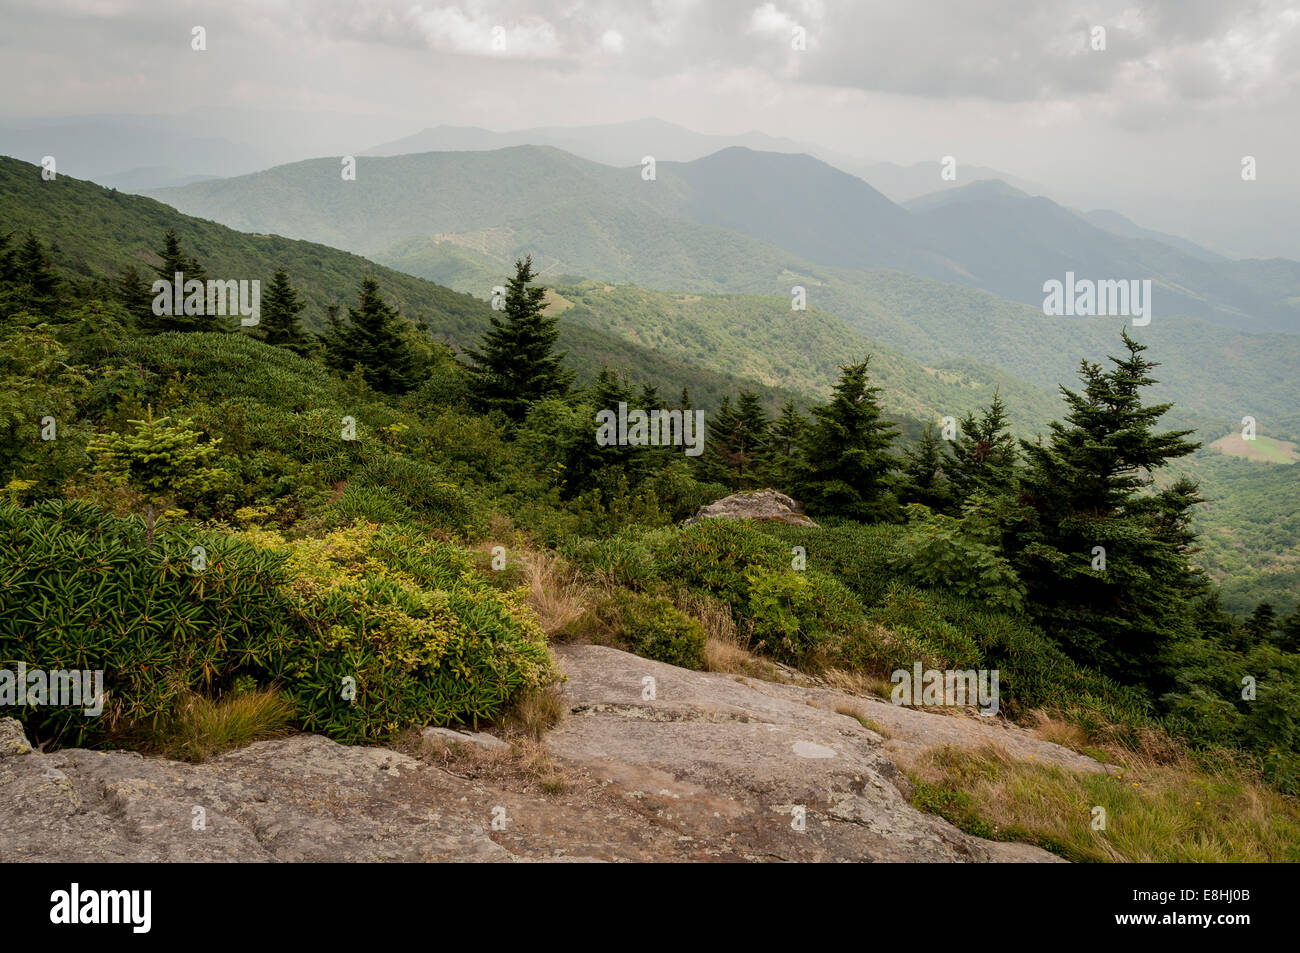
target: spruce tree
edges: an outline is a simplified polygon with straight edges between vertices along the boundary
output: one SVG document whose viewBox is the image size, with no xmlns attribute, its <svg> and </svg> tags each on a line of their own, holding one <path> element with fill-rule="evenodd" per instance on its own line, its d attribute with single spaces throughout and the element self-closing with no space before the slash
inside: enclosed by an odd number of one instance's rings
<svg viewBox="0 0 1300 953">
<path fill-rule="evenodd" d="M 952 514 L 955 509 L 953 488 L 947 473 L 949 462 L 933 424 L 927 423 L 917 444 L 913 447 L 904 450 L 899 495 L 902 501 L 920 503 L 939 513 Z"/>
<path fill-rule="evenodd" d="M 1014 485 L 1018 455 L 1015 441 L 1008 429 L 1005 408 L 999 394 L 995 392 L 989 407 L 983 410 L 978 419 L 972 411 L 961 421 L 957 437 L 951 447 L 952 458 L 947 467 L 956 504 L 961 505 L 972 493 L 981 493 L 989 497 L 1007 493 Z"/>
<path fill-rule="evenodd" d="M 1171 460 L 1193 453 L 1200 445 L 1185 439 L 1191 430 L 1156 432 L 1156 426 L 1171 404 L 1142 404 L 1142 390 L 1157 382 L 1149 374 L 1158 365 L 1141 357 L 1146 348 L 1123 332 L 1126 357 L 1111 357 L 1111 371 L 1086 360 L 1081 365 L 1082 392 L 1060 388 L 1069 408 L 1064 423 L 1053 421 L 1047 441 L 1021 441 L 1028 464 L 1021 481 L 1021 498 L 1028 507 L 1028 522 L 1009 535 L 1017 566 L 1042 625 L 1076 658 L 1129 683 L 1150 681 L 1155 661 L 1167 642 L 1188 633 L 1196 579 L 1188 560 L 1196 540 L 1190 526 L 1192 508 L 1201 501 L 1195 483 L 1181 478 L 1165 489 L 1157 488 L 1152 475 Z"/>
<path fill-rule="evenodd" d="M 472 362 L 471 389 L 477 403 L 484 410 L 499 410 L 516 423 L 523 419 L 530 404 L 543 399 L 567 394 L 574 376 L 562 366 L 567 352 L 554 352 L 554 346 L 558 336 L 558 318 L 545 316 L 545 288 L 530 285 L 535 277 L 530 256 L 516 262 L 516 274 L 509 280 L 502 317 L 491 316 L 491 327 L 483 337 L 479 350 L 467 352 Z"/>
<path fill-rule="evenodd" d="M 31 231 L 14 256 L 15 283 L 19 307 L 31 313 L 49 318 L 54 317 L 59 307 L 59 292 L 61 283 L 43 244 Z"/>
<path fill-rule="evenodd" d="M 593 488 L 601 471 L 610 467 L 625 467 L 629 459 L 630 447 L 617 445 L 601 445 L 596 442 L 597 423 L 595 413 L 607 409 L 617 415 L 619 403 L 631 403 L 631 389 L 627 379 L 608 367 L 603 367 L 596 377 L 587 387 L 583 403 L 590 415 L 583 423 L 570 448 L 564 464 L 564 497 L 571 498 Z"/>
<path fill-rule="evenodd" d="M 168 228 L 164 236 L 164 246 L 158 253 L 162 261 L 155 269 L 159 278 L 170 282 L 175 280 L 175 273 L 181 272 L 185 281 L 193 279 L 206 282 L 207 278 L 205 271 L 195 258 L 186 255 L 179 238 L 173 229 Z"/>
<path fill-rule="evenodd" d="M 153 548 L 156 507 L 175 500 L 188 501 L 219 487 L 228 477 L 226 471 L 208 465 L 218 453 L 218 440 L 199 442 L 204 434 L 191 428 L 189 420 L 173 422 L 167 417 L 155 418 L 151 406 L 143 419 L 127 421 L 135 426 L 134 432 L 127 434 L 115 433 L 96 435 L 87 445 L 87 452 L 98 458 L 98 468 L 116 481 L 130 486 L 142 495 L 146 503 L 146 539 L 148 548 Z"/>
<path fill-rule="evenodd" d="M 172 228 L 165 231 L 163 247 L 157 252 L 162 261 L 154 270 L 158 278 L 173 286 L 176 280 L 176 274 L 180 272 L 182 285 L 180 296 L 182 305 L 187 297 L 183 285 L 193 280 L 204 283 L 204 306 L 199 314 L 190 315 L 184 313 L 158 314 L 154 313 L 153 302 L 158 297 L 150 290 L 150 306 L 148 312 L 141 311 L 137 319 L 140 329 L 147 333 L 157 333 L 169 331 L 195 332 L 200 331 L 228 331 L 232 329 L 232 320 L 227 317 L 207 314 L 206 282 L 207 278 L 206 272 L 195 258 L 186 255 L 179 238 Z"/>
<path fill-rule="evenodd" d="M 368 386 L 382 393 L 405 393 L 417 384 L 419 376 L 418 359 L 407 336 L 404 319 L 381 297 L 377 281 L 367 274 L 363 279 L 357 308 L 348 307 L 348 318 L 345 322 L 334 312 L 323 338 L 326 365 L 346 375 L 360 366 L 362 376 Z"/>
<path fill-rule="evenodd" d="M 708 419 L 705 452 L 706 458 L 705 471 L 710 479 L 738 490 L 755 486 L 759 479 L 759 460 L 766 432 L 770 422 L 755 393 L 743 391 L 733 409 L 729 395 L 724 397 L 719 410 Z"/>
<path fill-rule="evenodd" d="M 783 404 L 779 416 L 772 422 L 767 431 L 760 463 L 764 483 L 779 489 L 792 490 L 802 462 L 803 445 L 808 429 L 808 422 L 799 412 L 791 399 Z"/>
<path fill-rule="evenodd" d="M 122 273 L 117 289 L 118 297 L 126 310 L 139 328 L 149 327 L 153 319 L 152 308 L 153 295 L 148 285 L 134 266 L 128 266 Z"/>
<path fill-rule="evenodd" d="M 300 326 L 300 314 L 304 305 L 295 289 L 291 286 L 286 272 L 281 267 L 276 272 L 261 302 L 261 318 L 259 325 L 263 339 L 269 344 L 285 348 L 300 354 L 304 353 L 308 347 L 306 337 Z"/>
<path fill-rule="evenodd" d="M 890 471 L 898 461 L 888 453 L 898 430 L 884 419 L 878 404 L 879 388 L 870 384 L 868 358 L 859 363 L 843 366 L 829 405 L 812 408 L 814 419 L 805 443 L 806 462 L 798 486 L 800 496 L 811 511 L 866 521 L 898 518 L 898 506 L 890 491 L 893 481 Z"/>
</svg>

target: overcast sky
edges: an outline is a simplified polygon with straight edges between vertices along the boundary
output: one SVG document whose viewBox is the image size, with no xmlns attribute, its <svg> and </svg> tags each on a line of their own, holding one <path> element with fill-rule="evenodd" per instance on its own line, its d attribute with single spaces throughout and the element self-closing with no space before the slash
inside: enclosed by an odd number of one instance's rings
<svg viewBox="0 0 1300 953">
<path fill-rule="evenodd" d="M 1257 156 L 1261 191 L 1299 192 L 1300 4 L 1268 0 L 1164 0 L 1146 3 L 1039 0 L 596 0 L 419 2 L 270 0 L 208 2 L 122 0 L 0 0 L 0 114 L 6 117 L 112 113 L 174 113 L 213 108 L 287 109 L 326 116 L 357 114 L 395 122 L 356 127 L 364 144 L 382 128 L 400 136 L 439 122 L 497 129 L 610 122 L 654 116 L 705 132 L 737 133 L 755 129 L 866 157 L 908 162 L 948 155 L 1058 187 L 1232 195 L 1241 188 L 1241 156 Z M 207 52 L 191 50 L 191 29 L 206 27 Z M 1089 30 L 1105 27 L 1106 50 L 1092 50 Z M 795 26 L 806 30 L 806 50 L 791 49 Z"/>
</svg>

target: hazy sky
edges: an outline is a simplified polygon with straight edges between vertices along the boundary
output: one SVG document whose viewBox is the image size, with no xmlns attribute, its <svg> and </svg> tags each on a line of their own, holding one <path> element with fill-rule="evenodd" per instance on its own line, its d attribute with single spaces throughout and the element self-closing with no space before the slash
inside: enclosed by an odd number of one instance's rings
<svg viewBox="0 0 1300 953">
<path fill-rule="evenodd" d="M 512 0 L 308 2 L 304 0 L 225 0 L 221 3 L 129 0 L 0 0 L 0 82 L 3 117 L 107 113 L 174 113 L 223 107 L 289 110 L 393 119 L 393 136 L 442 122 L 498 128 L 599 123 L 655 116 L 704 132 L 738 133 L 752 129 L 816 143 L 845 153 L 905 162 L 948 156 L 1001 169 L 1063 190 L 1095 187 L 1118 193 L 1196 191 L 1229 198 L 1241 190 L 1241 156 L 1258 157 L 1257 189 L 1295 195 L 1300 122 L 1300 5 L 1272 0 L 1164 0 L 1146 3 L 1039 0 L 773 0 Z M 207 52 L 191 50 L 191 29 L 206 28 Z M 1106 50 L 1092 50 L 1089 30 L 1105 27 Z M 354 130 L 366 146 L 384 123 Z M 791 49 L 795 27 L 806 30 L 806 50 Z M 342 137 L 351 121 L 333 116 Z"/>
</svg>

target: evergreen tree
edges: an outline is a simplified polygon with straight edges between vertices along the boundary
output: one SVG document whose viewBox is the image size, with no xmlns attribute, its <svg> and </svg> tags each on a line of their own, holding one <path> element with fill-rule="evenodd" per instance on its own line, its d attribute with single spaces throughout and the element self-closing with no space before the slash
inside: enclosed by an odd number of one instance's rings
<svg viewBox="0 0 1300 953">
<path fill-rule="evenodd" d="M 792 400 L 787 400 L 782 406 L 780 414 L 767 430 L 761 462 L 764 483 L 779 489 L 792 489 L 802 463 L 803 444 L 808 430 L 807 420 L 800 414 Z"/>
<path fill-rule="evenodd" d="M 1263 602 L 1258 604 L 1246 621 L 1243 627 L 1243 634 L 1246 644 L 1246 648 L 1251 648 L 1263 642 L 1273 641 L 1274 632 L 1279 622 L 1276 611 L 1270 603 Z"/>
<path fill-rule="evenodd" d="M 150 407 L 144 419 L 127 421 L 135 426 L 134 433 L 98 435 L 87 444 L 87 451 L 99 458 L 99 468 L 118 482 L 130 485 L 142 495 L 146 502 L 147 547 L 153 548 L 156 507 L 172 500 L 191 500 L 218 487 L 228 475 L 224 471 L 207 465 L 217 451 L 218 440 L 200 444 L 201 432 L 191 429 L 187 420 L 173 424 L 168 417 L 155 418 Z"/>
<path fill-rule="evenodd" d="M 516 275 L 509 280 L 502 318 L 491 316 L 491 328 L 485 333 L 478 351 L 470 351 L 472 393 L 483 410 L 501 410 L 511 420 L 522 421 L 529 405 L 545 398 L 567 394 L 574 376 L 562 364 L 567 352 L 553 352 L 558 335 L 558 318 L 545 316 L 545 288 L 529 285 L 535 277 L 530 256 L 516 262 Z"/>
<path fill-rule="evenodd" d="M 1274 641 L 1278 648 L 1289 654 L 1300 654 L 1300 607 L 1295 612 L 1281 620 L 1275 631 Z"/>
<path fill-rule="evenodd" d="M 740 394 L 736 408 L 737 426 L 730 449 L 736 472 L 738 487 L 743 488 L 756 486 L 761 481 L 760 462 L 765 450 L 765 444 L 771 421 L 761 405 L 757 393 L 746 391 Z"/>
<path fill-rule="evenodd" d="M 955 507 L 952 485 L 945 471 L 950 462 L 943 451 L 940 439 L 932 423 L 927 423 L 916 446 L 905 450 L 901 472 L 899 494 L 902 501 L 920 503 L 939 513 L 953 514 Z"/>
<path fill-rule="evenodd" d="M 1018 455 L 1015 440 L 1008 430 L 1005 406 L 996 391 L 989 407 L 983 410 L 977 419 L 972 411 L 961 421 L 957 437 L 951 446 L 952 458 L 946 468 L 952 484 L 952 493 L 959 506 L 973 493 L 981 493 L 989 497 L 1009 492 L 1014 485 Z"/>
<path fill-rule="evenodd" d="M 153 296 L 148 285 L 134 266 L 128 266 L 122 273 L 117 289 L 118 297 L 127 312 L 140 328 L 149 326 L 153 317 L 152 312 Z"/>
<path fill-rule="evenodd" d="M 159 333 L 169 331 L 197 332 L 202 331 L 228 331 L 232 329 L 232 320 L 227 316 L 211 315 L 207 314 L 206 272 L 195 258 L 186 255 L 175 231 L 169 228 L 164 235 L 164 246 L 158 253 L 162 261 L 154 270 L 158 278 L 172 286 L 176 281 L 176 274 L 180 272 L 182 284 L 180 298 L 183 306 L 187 296 L 184 291 L 184 285 L 193 280 L 204 284 L 203 306 L 198 314 L 177 313 L 167 314 L 155 314 L 153 303 L 157 298 L 150 285 L 150 301 L 148 311 L 135 312 L 140 330 L 146 333 Z M 176 310 L 173 296 L 172 311 Z"/>
<path fill-rule="evenodd" d="M 13 257 L 14 288 L 19 309 L 48 318 L 54 318 L 59 308 L 59 292 L 61 283 L 43 244 L 31 231 Z"/>
<path fill-rule="evenodd" d="M 348 321 L 341 320 L 334 311 L 330 323 L 322 337 L 327 365 L 345 375 L 359 366 L 366 385 L 383 393 L 405 393 L 418 383 L 418 361 L 407 335 L 404 320 L 380 295 L 377 281 L 370 275 L 363 277 L 358 308 L 348 307 Z"/>
<path fill-rule="evenodd" d="M 271 283 L 261 301 L 260 329 L 266 343 L 291 350 L 302 355 L 308 348 L 306 336 L 301 328 L 299 315 L 304 305 L 295 289 L 291 286 L 286 272 L 281 268 L 276 271 Z"/>
<path fill-rule="evenodd" d="M 11 247 L 12 233 L 0 234 L 0 320 L 5 319 L 19 310 L 17 285 L 17 270 L 15 249 Z"/>
<path fill-rule="evenodd" d="M 636 406 L 647 411 L 655 409 L 663 409 L 665 405 L 659 396 L 657 388 L 649 383 L 645 383 L 642 387 L 636 398 L 635 402 Z"/>
<path fill-rule="evenodd" d="M 596 443 L 597 420 L 595 415 L 598 411 L 609 410 L 617 414 L 620 402 L 631 403 L 631 388 L 627 379 L 608 367 L 603 367 L 587 388 L 582 405 L 585 415 L 569 446 L 564 463 L 564 497 L 570 498 L 584 493 L 597 485 L 599 475 L 604 469 L 612 467 L 624 468 L 629 460 L 629 447 L 615 444 L 606 446 Z"/>
<path fill-rule="evenodd" d="M 1011 533 L 1009 541 L 1041 623 L 1075 658 L 1131 683 L 1151 679 L 1151 666 L 1166 643 L 1189 632 L 1196 578 L 1188 561 L 1196 539 L 1190 528 L 1191 510 L 1200 500 L 1195 484 L 1182 478 L 1161 491 L 1151 475 L 1170 460 L 1191 454 L 1200 445 L 1183 439 L 1192 431 L 1155 432 L 1158 420 L 1171 408 L 1169 404 L 1143 405 L 1141 391 L 1155 382 L 1148 372 L 1157 365 L 1141 357 L 1146 348 L 1123 333 L 1127 357 L 1111 359 L 1110 372 L 1089 361 L 1081 362 L 1082 393 L 1061 389 L 1069 408 L 1065 423 L 1052 422 L 1048 441 L 1021 441 L 1028 463 L 1021 484 L 1021 496 L 1028 508 L 1028 522 Z"/>
<path fill-rule="evenodd" d="M 0 234 L 0 285 L 12 283 L 17 278 L 15 255 L 15 249 L 11 248 L 12 233 Z"/>
<path fill-rule="evenodd" d="M 155 269 L 158 277 L 172 283 L 177 272 L 181 273 L 185 282 L 192 279 L 206 282 L 207 276 L 203 268 L 196 259 L 185 254 L 180 240 L 174 230 L 170 228 L 164 234 L 164 246 L 158 253 L 162 261 Z"/>
<path fill-rule="evenodd" d="M 890 472 L 897 462 L 888 452 L 898 430 L 883 419 L 878 402 L 879 388 L 871 385 L 868 372 L 869 358 L 859 363 L 843 366 L 830 403 L 811 410 L 814 418 L 805 443 L 806 462 L 798 487 L 801 498 L 811 511 L 866 521 L 898 518 L 898 505 L 891 493 L 892 479 Z"/>
<path fill-rule="evenodd" d="M 724 397 L 718 411 L 708 419 L 705 452 L 706 459 L 705 470 L 710 480 L 724 484 L 734 489 L 752 488 L 760 478 L 759 460 L 766 432 L 770 422 L 757 397 L 753 392 L 742 392 L 733 408 L 729 395 Z"/>
</svg>

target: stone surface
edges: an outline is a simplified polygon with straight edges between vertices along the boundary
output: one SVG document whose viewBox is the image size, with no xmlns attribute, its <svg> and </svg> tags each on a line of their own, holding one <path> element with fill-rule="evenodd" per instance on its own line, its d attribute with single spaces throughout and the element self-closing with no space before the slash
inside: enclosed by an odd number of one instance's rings
<svg viewBox="0 0 1300 953">
<path fill-rule="evenodd" d="M 467 744 L 487 750 L 510 751 L 510 744 L 492 735 L 482 732 L 461 731 L 442 727 L 428 727 L 423 729 L 421 733 L 423 738 L 431 743 L 440 742 L 446 744 Z"/>
<path fill-rule="evenodd" d="M 1105 770 L 1090 759 L 992 722 L 913 711 L 854 697 L 851 701 L 888 739 L 834 709 L 849 697 L 828 689 L 687 671 L 601 646 L 557 646 L 556 657 L 569 677 L 563 688 L 569 713 L 540 746 L 436 731 L 410 754 L 379 747 L 350 747 L 307 734 L 251 744 L 202 764 L 181 763 L 122 751 L 33 751 L 12 719 L 0 719 L 0 861 L 433 861 L 743 860 L 1054 861 L 1038 848 L 975 839 L 907 803 L 908 782 L 893 760 L 900 753 L 939 744 L 999 744 L 1015 754 L 1083 770 Z M 644 698 L 646 675 L 654 679 L 654 699 Z M 791 825 L 802 813 L 804 830 Z"/>
<path fill-rule="evenodd" d="M 800 505 L 790 497 L 777 491 L 769 489 L 736 493 L 700 508 L 694 516 L 684 521 L 682 525 L 689 526 L 708 518 L 774 520 L 795 525 L 817 527 L 816 523 L 804 514 Z"/>
</svg>

